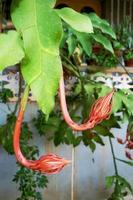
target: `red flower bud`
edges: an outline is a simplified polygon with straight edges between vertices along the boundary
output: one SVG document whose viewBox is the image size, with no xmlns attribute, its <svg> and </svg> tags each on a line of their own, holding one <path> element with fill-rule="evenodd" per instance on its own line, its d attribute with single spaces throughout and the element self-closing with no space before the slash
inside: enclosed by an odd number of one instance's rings
<svg viewBox="0 0 133 200">
<path fill-rule="evenodd" d="M 69 163 L 71 162 L 66 160 L 65 159 L 58 156 L 54 154 L 49 154 L 41 156 L 38 160 L 27 160 L 22 153 L 20 147 L 20 143 L 21 127 L 24 115 L 24 113 L 26 106 L 28 98 L 28 94 L 29 88 L 26 88 L 22 99 L 21 102 L 21 104 L 17 119 L 14 130 L 13 143 L 14 148 L 14 152 L 19 163 L 26 167 L 30 169 L 39 171 L 43 173 L 50 174 L 55 174 L 61 171 L 65 165 L 66 166 Z"/>
<path fill-rule="evenodd" d="M 131 149 L 133 149 L 133 141 L 128 141 L 127 146 L 126 144 L 126 148 Z"/>
<path fill-rule="evenodd" d="M 130 159 L 131 160 L 133 160 L 133 158 L 130 152 L 129 151 L 125 151 L 125 153 L 126 157 Z"/>
<path fill-rule="evenodd" d="M 114 92 L 114 91 L 113 89 L 110 93 L 105 96 L 101 97 L 96 101 L 92 107 L 90 114 L 89 122 L 90 121 L 95 121 L 95 124 L 100 123 L 102 120 L 107 119 L 108 119 L 109 116 L 112 108 L 112 99 Z"/>
<path fill-rule="evenodd" d="M 117 138 L 118 143 L 120 144 L 124 144 L 128 141 L 127 140 L 123 141 L 121 138 Z"/>
<path fill-rule="evenodd" d="M 49 154 L 41 156 L 39 160 L 37 161 L 36 162 L 36 166 L 34 166 L 34 169 L 39 171 L 43 173 L 50 174 L 55 174 L 60 172 L 66 165 L 70 163 L 70 161 L 66 160 L 65 159 L 58 156 L 54 154 Z"/>
</svg>

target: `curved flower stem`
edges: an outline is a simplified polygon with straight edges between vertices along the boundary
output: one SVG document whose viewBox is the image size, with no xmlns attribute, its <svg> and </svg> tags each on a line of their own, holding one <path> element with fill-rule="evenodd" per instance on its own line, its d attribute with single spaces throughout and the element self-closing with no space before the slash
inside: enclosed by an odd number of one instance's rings
<svg viewBox="0 0 133 200">
<path fill-rule="evenodd" d="M 20 148 L 19 139 L 20 141 L 21 127 L 23 119 L 26 106 L 28 98 L 29 91 L 29 87 L 27 86 L 24 92 L 24 94 L 21 100 L 21 103 L 19 112 L 15 126 L 14 133 L 13 143 L 14 149 L 15 154 L 17 159 L 20 163 L 28 168 L 29 168 L 29 164 L 26 159 L 21 152 Z"/>
<path fill-rule="evenodd" d="M 63 113 L 64 118 L 66 122 L 73 130 L 82 131 L 89 129 L 94 127 L 94 121 L 92 122 L 89 121 L 83 124 L 79 125 L 72 120 L 69 115 L 69 113 L 67 109 L 67 107 L 65 95 L 65 88 L 63 76 L 62 77 L 60 81 L 60 95 L 59 93 L 60 97 L 61 109 Z"/>
<path fill-rule="evenodd" d="M 19 71 L 18 69 L 19 75 L 19 80 L 18 93 L 18 99 L 15 105 L 14 109 L 13 114 L 16 114 L 19 104 L 21 100 L 21 96 L 22 84 L 22 80 L 21 71 L 18 66 Z"/>
<path fill-rule="evenodd" d="M 15 126 L 13 140 L 14 151 L 17 159 L 19 162 L 21 164 L 26 167 L 30 169 L 39 171 L 43 173 L 50 174 L 55 174 L 59 172 L 63 169 L 63 167 L 67 165 L 67 164 L 71 162 L 64 159 L 54 154 L 47 154 L 42 156 L 37 160 L 27 160 L 22 153 L 20 147 L 20 142 L 21 128 L 24 115 L 28 99 L 29 90 L 29 86 L 27 86 L 24 92 L 22 99 L 21 98 L 20 108 Z"/>
<path fill-rule="evenodd" d="M 79 125 L 80 124 L 75 123 L 71 118 L 68 111 L 67 106 L 65 94 L 65 88 L 63 75 L 63 73 L 60 81 L 59 92 L 61 108 L 63 115 L 64 118 L 66 122 L 73 130 L 78 131 L 84 131 L 90 129 L 91 129 L 97 124 L 101 122 L 102 120 L 107 119 L 108 119 L 109 116 L 112 108 L 112 99 L 114 92 L 114 90 L 113 90 L 108 94 L 105 96 L 98 99 L 92 106 L 91 111 L 88 118 L 87 122 L 84 123 Z"/>
</svg>

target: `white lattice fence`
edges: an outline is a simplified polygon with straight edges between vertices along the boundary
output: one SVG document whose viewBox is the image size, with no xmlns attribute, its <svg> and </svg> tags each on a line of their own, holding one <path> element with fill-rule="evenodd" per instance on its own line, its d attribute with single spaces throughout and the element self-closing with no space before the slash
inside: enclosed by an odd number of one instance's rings
<svg viewBox="0 0 133 200">
<path fill-rule="evenodd" d="M 100 74 L 94 74 L 91 76 L 92 80 L 96 81 L 97 82 L 101 82 L 105 84 L 110 87 L 114 87 L 118 89 L 133 89 L 133 84 L 131 78 L 126 74 L 117 73 L 115 72 L 116 73 Z M 13 93 L 13 98 L 9 100 L 14 101 L 16 101 L 18 97 L 19 85 L 19 73 L 7 72 L 7 73 L 3 75 L 4 74 L 0 73 L 0 83 L 1 91 L 3 87 L 11 89 Z M 29 100 L 34 101 L 34 99 L 31 93 L 30 92 L 29 99 Z M 133 74 L 129 74 L 132 76 L 133 76 Z"/>
<path fill-rule="evenodd" d="M 92 80 L 95 80 L 97 82 L 101 82 L 105 84 L 110 87 L 114 87 L 118 89 L 133 89 L 133 84 L 131 78 L 126 74 L 113 73 L 111 74 L 112 73 L 108 74 L 98 75 L 99 74 L 92 75 Z M 131 74 L 130 74 L 131 76 L 133 75 Z"/>
</svg>

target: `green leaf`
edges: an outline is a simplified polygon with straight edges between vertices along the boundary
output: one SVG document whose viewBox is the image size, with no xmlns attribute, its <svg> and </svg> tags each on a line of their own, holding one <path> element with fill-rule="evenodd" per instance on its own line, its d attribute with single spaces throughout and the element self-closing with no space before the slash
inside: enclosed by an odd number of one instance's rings
<svg viewBox="0 0 133 200">
<path fill-rule="evenodd" d="M 112 114 L 108 120 L 106 120 L 102 121 L 101 125 L 102 125 L 109 128 L 109 129 L 112 128 L 121 128 L 121 126 L 119 125 L 117 117 L 113 115 Z"/>
<path fill-rule="evenodd" d="M 83 49 L 88 56 L 90 56 L 92 52 L 92 45 L 91 44 L 89 35 L 84 33 L 80 33 L 75 31 L 74 33 L 75 33 L 79 41 L 82 46 Z"/>
<path fill-rule="evenodd" d="M 88 16 L 83 15 L 77 12 L 70 8 L 65 8 L 61 9 L 56 9 L 57 14 L 68 24 L 75 30 L 79 32 L 92 33 L 93 31 L 93 29 L 91 21 Z"/>
<path fill-rule="evenodd" d="M 103 84 L 101 85 L 100 86 L 101 90 L 100 91 L 98 94 L 99 98 L 100 97 L 107 95 L 107 93 L 111 92 L 111 88 Z"/>
<path fill-rule="evenodd" d="M 12 20 L 16 27 L 21 33 L 23 38 L 25 51 L 27 56 L 22 64 L 22 71 L 24 78 L 31 88 L 33 95 L 37 101 L 41 110 L 48 116 L 54 105 L 54 96 L 56 95 L 61 74 L 61 61 L 59 55 L 59 47 L 62 35 L 62 26 L 61 21 L 55 11 L 45 4 L 45 0 L 34 1 L 20 0 L 22 1 L 17 0 L 13 0 L 12 7 Z"/>
<path fill-rule="evenodd" d="M 112 29 L 110 25 L 106 20 L 102 19 L 97 15 L 94 13 L 90 13 L 89 16 L 91 20 L 94 27 L 100 29 L 103 33 L 107 34 L 113 38 L 116 39 L 116 37 L 115 33 Z"/>
<path fill-rule="evenodd" d="M 98 133 L 103 136 L 107 136 L 114 137 L 112 133 L 108 130 L 109 129 L 101 125 L 96 125 L 98 126 L 95 126 L 93 130 L 94 130 Z"/>
<path fill-rule="evenodd" d="M 56 0 L 45 0 L 45 4 L 46 4 L 51 7 L 53 8 L 55 5 L 56 4 Z M 43 4 L 42 1 L 43 0 L 39 0 L 38 2 Z"/>
<path fill-rule="evenodd" d="M 118 183 L 123 184 L 123 187 L 128 189 L 131 193 L 133 196 L 133 190 L 131 186 L 127 181 L 126 179 L 120 176 L 116 176 L 116 179 L 120 182 Z"/>
<path fill-rule="evenodd" d="M 105 179 L 105 184 L 107 188 L 108 188 L 112 187 L 115 180 L 115 177 L 113 176 L 107 176 Z"/>
<path fill-rule="evenodd" d="M 120 159 L 117 158 L 115 159 L 126 164 L 133 167 L 133 162 Z"/>
<path fill-rule="evenodd" d="M 88 143 L 89 147 L 93 153 L 96 149 L 96 144 L 90 140 Z"/>
<path fill-rule="evenodd" d="M 115 93 L 113 97 L 113 107 L 112 112 L 115 113 L 120 110 L 121 110 L 121 109 L 123 105 L 122 101 L 123 97 L 123 93 L 122 93 L 119 91 Z"/>
<path fill-rule="evenodd" d="M 133 115 L 133 95 L 132 94 L 128 95 L 128 96 L 123 93 L 124 95 L 123 99 L 122 100 L 125 106 L 126 107 L 129 114 L 129 115 Z"/>
<path fill-rule="evenodd" d="M 72 55 L 73 54 L 77 44 L 77 42 L 74 36 L 72 35 L 70 35 L 66 41 L 66 42 L 68 46 L 69 55 Z"/>
<path fill-rule="evenodd" d="M 95 134 L 95 137 L 94 135 L 93 140 L 97 143 L 101 144 L 103 147 L 105 145 L 101 137 L 97 134 Z"/>
<path fill-rule="evenodd" d="M 9 32 L 0 34 L 0 47 L 1 51 L 0 52 L 0 70 L 2 70 L 6 68 L 7 67 L 14 65 L 18 63 L 22 60 L 24 56 L 24 52 L 23 48 L 22 41 L 19 34 L 15 31 L 7 31 Z"/>
<path fill-rule="evenodd" d="M 112 53 L 114 53 L 114 50 L 113 50 L 111 42 L 104 36 L 103 35 L 99 33 L 94 33 L 96 34 L 91 34 L 92 38 L 97 42 L 104 46 L 104 48 L 111 52 Z"/>
</svg>

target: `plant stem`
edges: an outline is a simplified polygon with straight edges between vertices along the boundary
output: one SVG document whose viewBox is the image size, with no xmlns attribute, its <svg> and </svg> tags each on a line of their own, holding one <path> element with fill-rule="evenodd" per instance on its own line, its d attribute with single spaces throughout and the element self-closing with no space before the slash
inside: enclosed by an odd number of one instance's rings
<svg viewBox="0 0 133 200">
<path fill-rule="evenodd" d="M 124 70 L 128 76 L 129 76 L 133 83 L 133 78 L 132 77 L 128 71 L 125 67 L 122 62 L 119 61 L 119 62 L 121 66 Z"/>
<path fill-rule="evenodd" d="M 119 176 L 117 165 L 115 155 L 112 141 L 110 137 L 109 136 L 109 140 L 112 154 L 114 166 L 115 171 L 115 175 L 118 176 Z M 117 193 L 118 189 L 118 181 L 117 178 L 115 184 L 114 193 L 118 194 Z"/>
<path fill-rule="evenodd" d="M 114 150 L 111 138 L 109 136 L 109 140 L 112 154 L 114 166 L 115 171 L 115 175 L 118 176 L 118 170 L 116 161 L 115 156 Z"/>
<path fill-rule="evenodd" d="M 18 107 L 19 104 L 21 100 L 21 96 L 22 84 L 22 78 L 20 70 L 19 71 L 19 86 L 18 95 L 18 99 L 15 105 L 15 107 L 13 113 L 16 114 Z"/>
</svg>

